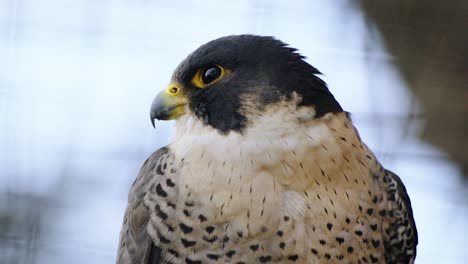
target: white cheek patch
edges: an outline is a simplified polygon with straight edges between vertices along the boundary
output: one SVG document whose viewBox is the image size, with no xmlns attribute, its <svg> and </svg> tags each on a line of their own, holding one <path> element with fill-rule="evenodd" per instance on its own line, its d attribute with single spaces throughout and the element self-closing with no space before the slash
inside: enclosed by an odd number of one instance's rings
<svg viewBox="0 0 468 264">
<path fill-rule="evenodd" d="M 297 118 L 299 122 L 305 122 L 310 121 L 314 119 L 316 115 L 316 112 L 314 107 L 299 107 L 297 111 Z"/>
</svg>

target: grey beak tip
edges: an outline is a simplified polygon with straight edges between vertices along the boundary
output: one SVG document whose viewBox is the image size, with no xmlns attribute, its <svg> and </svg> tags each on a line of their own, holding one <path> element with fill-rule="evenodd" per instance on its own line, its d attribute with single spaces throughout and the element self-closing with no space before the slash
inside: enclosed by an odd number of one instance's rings
<svg viewBox="0 0 468 264">
<path fill-rule="evenodd" d="M 156 118 L 152 115 L 154 114 L 150 114 L 150 118 L 153 128 L 155 128 L 155 120 Z"/>
</svg>

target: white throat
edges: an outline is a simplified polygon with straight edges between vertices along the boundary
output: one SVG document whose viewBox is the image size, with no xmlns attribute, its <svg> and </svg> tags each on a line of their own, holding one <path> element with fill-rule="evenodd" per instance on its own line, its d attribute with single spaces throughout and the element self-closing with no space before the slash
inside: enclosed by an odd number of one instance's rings
<svg viewBox="0 0 468 264">
<path fill-rule="evenodd" d="M 221 134 L 216 129 L 204 124 L 197 118 L 187 115 L 180 118 L 177 125 L 176 140 L 169 146 L 174 152 L 176 159 L 183 160 L 183 171 L 179 179 L 179 192 L 180 200 L 192 199 L 201 205 L 203 213 L 216 223 L 228 223 L 232 231 L 248 224 L 251 234 L 261 232 L 263 226 L 275 226 L 280 220 L 282 214 L 298 218 L 304 211 L 301 195 L 312 183 L 323 180 L 323 169 L 331 174 L 338 173 L 339 164 L 344 162 L 343 149 L 335 134 L 348 120 L 344 112 L 338 115 L 330 114 L 315 120 L 313 108 L 278 105 L 248 120 L 253 120 L 242 133 Z M 239 216 L 254 212 L 263 219 L 259 222 L 246 222 L 244 217 Z M 354 135 L 353 127 L 347 125 L 343 132 Z M 294 203 L 296 207 L 286 206 Z"/>
<path fill-rule="evenodd" d="M 330 153 L 334 152 L 333 147 L 339 152 L 339 147 L 334 143 L 334 139 L 329 128 L 322 118 L 318 120 L 314 119 L 315 111 L 310 107 L 297 107 L 296 103 L 285 102 L 266 110 L 260 114 L 249 116 L 250 122 L 241 134 L 236 132 L 223 134 L 189 114 L 181 117 L 177 122 L 176 139 L 171 145 L 177 158 L 184 159 L 191 169 L 190 178 L 182 179 L 188 186 L 195 184 L 198 190 L 208 182 L 218 182 L 212 188 L 229 187 L 224 185 L 235 171 L 243 175 L 244 180 L 251 181 L 250 176 L 261 170 L 268 171 L 273 170 L 277 171 L 279 165 L 284 175 L 276 180 L 281 184 L 288 185 L 288 177 L 295 173 L 291 168 L 301 162 L 308 162 L 302 158 L 310 156 L 310 151 L 323 145 L 327 145 L 331 148 Z M 207 171 L 202 175 L 198 172 Z"/>
</svg>

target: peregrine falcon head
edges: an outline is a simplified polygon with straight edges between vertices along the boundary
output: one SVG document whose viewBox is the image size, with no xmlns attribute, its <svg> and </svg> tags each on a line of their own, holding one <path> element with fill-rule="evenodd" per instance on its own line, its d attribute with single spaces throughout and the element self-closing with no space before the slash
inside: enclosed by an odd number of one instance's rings
<svg viewBox="0 0 468 264">
<path fill-rule="evenodd" d="M 315 68 L 307 63 L 297 50 L 272 37 L 249 35 L 237 35 L 219 38 L 201 46 L 186 58 L 177 68 L 172 77 L 170 85 L 155 98 L 151 107 L 151 120 L 154 126 L 154 119 L 166 120 L 175 119 L 188 115 L 200 120 L 203 124 L 211 127 L 224 134 L 232 132 L 242 133 L 243 130 L 255 121 L 251 113 L 259 115 L 271 106 L 283 101 L 294 101 L 298 107 L 306 106 L 312 109 L 312 118 L 319 118 L 330 112 L 339 112 L 343 111 L 341 107 L 322 80 L 317 75 L 321 73 Z"/>
</svg>

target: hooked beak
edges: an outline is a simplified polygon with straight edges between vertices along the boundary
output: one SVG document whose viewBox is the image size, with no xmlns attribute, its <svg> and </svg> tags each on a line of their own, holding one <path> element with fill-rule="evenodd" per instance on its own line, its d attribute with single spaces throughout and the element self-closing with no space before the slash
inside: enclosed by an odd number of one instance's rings
<svg viewBox="0 0 468 264">
<path fill-rule="evenodd" d="M 177 118 L 185 113 L 185 106 L 187 103 L 187 99 L 181 95 L 180 90 L 178 86 L 172 84 L 165 90 L 159 93 L 155 98 L 152 103 L 150 113 L 150 117 L 153 127 L 155 127 L 155 119 L 162 120 L 172 120 Z"/>
</svg>

